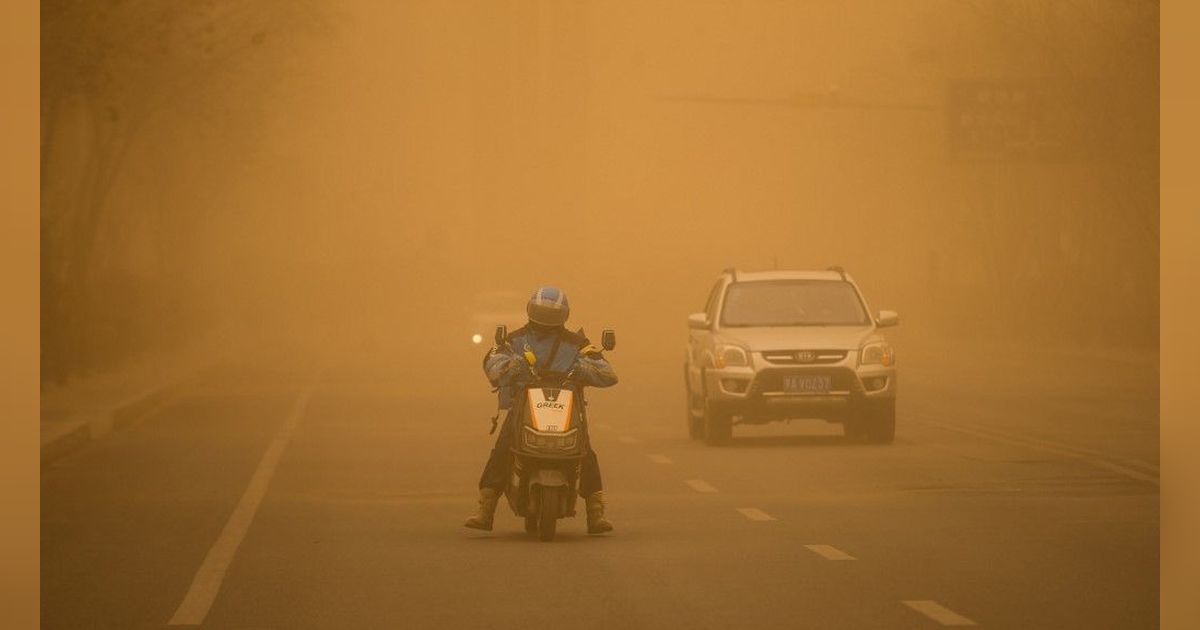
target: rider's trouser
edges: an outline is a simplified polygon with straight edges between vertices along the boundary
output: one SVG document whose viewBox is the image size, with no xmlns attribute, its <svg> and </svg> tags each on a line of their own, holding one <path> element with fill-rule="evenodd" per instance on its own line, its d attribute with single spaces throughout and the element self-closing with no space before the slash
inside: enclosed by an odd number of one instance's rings
<svg viewBox="0 0 1200 630">
<path fill-rule="evenodd" d="M 502 493 L 507 483 L 514 456 L 512 452 L 512 433 L 517 424 L 513 414 L 509 414 L 503 423 L 480 478 L 479 489 L 490 488 Z M 581 497 L 587 497 L 602 489 L 601 475 L 597 458 L 588 439 L 588 450 L 581 462 L 579 485 L 579 493 Z M 581 424 L 582 437 L 587 438 L 587 422 Z"/>
</svg>

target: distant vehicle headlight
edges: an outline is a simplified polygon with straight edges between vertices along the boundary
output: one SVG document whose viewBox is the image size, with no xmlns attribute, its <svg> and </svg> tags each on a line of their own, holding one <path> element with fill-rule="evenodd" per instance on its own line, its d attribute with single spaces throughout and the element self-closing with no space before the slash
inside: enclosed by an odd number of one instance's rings
<svg viewBox="0 0 1200 630">
<path fill-rule="evenodd" d="M 472 335 L 471 340 L 473 343 L 477 345 L 482 343 L 483 338 L 481 334 L 475 333 L 477 334 Z"/>
<path fill-rule="evenodd" d="M 860 365 L 878 364 L 887 367 L 895 364 L 895 357 L 893 348 L 886 341 L 876 341 L 863 346 L 860 350 Z"/>
<path fill-rule="evenodd" d="M 725 343 L 717 345 L 714 361 L 716 368 L 749 366 L 749 352 L 744 348 L 737 345 Z"/>
</svg>

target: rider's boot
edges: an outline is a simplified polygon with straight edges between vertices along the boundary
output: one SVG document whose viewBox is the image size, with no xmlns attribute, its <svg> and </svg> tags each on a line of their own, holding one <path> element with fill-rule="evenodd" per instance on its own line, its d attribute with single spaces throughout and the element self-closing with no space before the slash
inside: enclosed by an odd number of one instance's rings
<svg viewBox="0 0 1200 630">
<path fill-rule="evenodd" d="M 613 530 L 613 525 L 604 515 L 606 503 L 603 491 L 598 491 L 585 498 L 586 506 L 588 534 L 599 534 L 608 532 Z"/>
<path fill-rule="evenodd" d="M 494 515 L 500 495 L 497 490 L 490 488 L 481 488 L 480 493 L 477 511 L 467 519 L 464 525 L 469 528 L 491 531 L 493 527 L 493 523 Z"/>
</svg>

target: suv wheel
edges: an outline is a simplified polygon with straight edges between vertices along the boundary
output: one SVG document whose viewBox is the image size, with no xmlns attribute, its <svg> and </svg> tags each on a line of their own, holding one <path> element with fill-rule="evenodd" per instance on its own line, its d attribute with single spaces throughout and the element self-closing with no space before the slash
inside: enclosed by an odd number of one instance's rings
<svg viewBox="0 0 1200 630">
<path fill-rule="evenodd" d="M 705 399 L 703 420 L 704 426 L 704 436 L 706 443 L 713 446 L 727 444 L 732 438 L 732 414 L 727 410 Z"/>
<path fill-rule="evenodd" d="M 704 435 L 703 417 L 696 414 L 695 409 L 696 398 L 690 388 L 687 378 L 686 365 L 685 367 L 685 403 L 686 419 L 689 437 L 692 439 L 702 439 Z"/>
<path fill-rule="evenodd" d="M 688 433 L 690 438 L 698 440 L 703 439 L 705 434 L 705 430 L 703 417 L 698 417 L 692 413 L 690 406 L 689 405 L 687 418 L 688 424 Z"/>
<path fill-rule="evenodd" d="M 864 403 L 859 412 L 845 424 L 846 435 L 848 439 L 880 444 L 889 444 L 894 441 L 896 420 L 894 399 Z"/>
<path fill-rule="evenodd" d="M 866 441 L 866 433 L 865 429 L 867 425 L 865 413 L 861 412 L 851 414 L 842 421 L 844 434 L 845 439 L 850 442 L 862 442 Z"/>
</svg>

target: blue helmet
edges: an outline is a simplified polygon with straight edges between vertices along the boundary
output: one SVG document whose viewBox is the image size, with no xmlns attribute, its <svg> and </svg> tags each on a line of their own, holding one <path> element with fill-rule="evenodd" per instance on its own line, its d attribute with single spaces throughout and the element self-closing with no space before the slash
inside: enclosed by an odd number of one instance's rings
<svg viewBox="0 0 1200 630">
<path fill-rule="evenodd" d="M 570 309 L 566 295 L 559 288 L 545 286 L 536 290 L 527 304 L 527 313 L 530 321 L 534 323 L 549 326 L 559 326 L 565 324 L 568 318 Z"/>
</svg>

